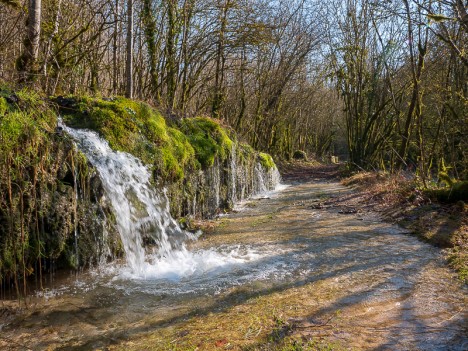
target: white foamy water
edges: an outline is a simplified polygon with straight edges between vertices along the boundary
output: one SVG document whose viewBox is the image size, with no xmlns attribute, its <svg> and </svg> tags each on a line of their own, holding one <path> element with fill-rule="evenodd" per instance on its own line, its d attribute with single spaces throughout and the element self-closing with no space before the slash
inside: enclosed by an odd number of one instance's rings
<svg viewBox="0 0 468 351">
<path fill-rule="evenodd" d="M 152 259 L 145 262 L 143 271 L 145 275 L 141 276 L 135 275 L 130 269 L 122 269 L 114 279 L 118 279 L 125 278 L 155 280 L 164 279 L 177 282 L 186 278 L 213 277 L 241 266 L 242 264 L 254 262 L 265 256 L 265 253 L 261 253 L 255 250 L 239 246 L 222 249 L 214 249 L 190 251 L 185 248 L 173 251 L 167 255 L 162 257 L 152 255 Z"/>
<path fill-rule="evenodd" d="M 105 140 L 96 133 L 88 130 L 76 130 L 62 125 L 65 131 L 74 138 L 79 148 L 98 171 L 106 194 L 111 203 L 126 256 L 126 266 L 112 265 L 102 269 L 116 279 L 138 279 L 179 281 L 187 278 L 213 276 L 237 269 L 242 265 L 251 264 L 265 256 L 265 252 L 261 253 L 248 248 L 235 247 L 193 251 L 187 250 L 184 243 L 188 240 L 194 240 L 197 236 L 181 229 L 169 212 L 169 201 L 164 190 L 156 190 L 151 183 L 151 172 L 141 161 L 128 153 L 113 151 Z M 255 168 L 252 190 L 255 196 L 268 196 L 280 187 L 280 176 L 276 167 L 266 171 L 258 163 Z M 219 167 L 215 167 L 212 171 L 214 205 L 219 206 L 219 194 L 220 182 Z M 237 175 L 237 167 L 232 165 L 232 198 L 235 199 Z M 145 238 L 151 238 L 156 244 L 156 248 L 151 252 L 146 252 L 143 243 Z"/>
<path fill-rule="evenodd" d="M 106 141 L 99 137 L 97 133 L 86 130 L 76 130 L 63 126 L 66 132 L 74 138 L 80 150 L 84 152 L 91 164 L 98 170 L 105 192 L 111 203 L 125 252 L 128 267 L 136 276 L 145 276 L 145 270 L 148 260 L 154 260 L 158 257 L 169 257 L 174 250 L 184 250 L 184 241 L 196 238 L 193 234 L 182 230 L 169 213 L 169 202 L 164 190 L 157 192 L 150 182 L 151 174 L 149 170 L 140 160 L 125 152 L 116 152 L 111 149 Z M 153 238 L 158 248 L 151 256 L 147 256 L 143 244 L 144 237 Z"/>
<path fill-rule="evenodd" d="M 266 245 L 257 247 L 243 245 L 231 246 L 223 245 L 213 249 L 189 251 L 185 250 L 174 251 L 170 257 L 163 257 L 151 262 L 147 262 L 144 270 L 145 276 L 137 276 L 127 268 L 120 268 L 108 265 L 105 275 L 113 277 L 107 284 L 110 288 L 124 291 L 129 294 L 142 293 L 154 296 L 180 296 L 186 294 L 193 296 L 203 294 L 218 294 L 232 287 L 239 286 L 253 282 L 280 281 L 292 275 L 300 265 L 300 261 L 288 262 L 282 258 L 276 258 L 275 255 L 282 254 L 288 255 L 288 251 Z"/>
</svg>

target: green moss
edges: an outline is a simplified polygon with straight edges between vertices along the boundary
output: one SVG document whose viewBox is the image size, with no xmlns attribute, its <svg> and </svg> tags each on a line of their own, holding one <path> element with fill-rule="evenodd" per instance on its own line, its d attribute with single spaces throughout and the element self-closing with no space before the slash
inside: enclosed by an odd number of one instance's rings
<svg viewBox="0 0 468 351">
<path fill-rule="evenodd" d="M 293 159 L 298 160 L 303 160 L 307 161 L 307 156 L 306 152 L 305 152 L 301 150 L 296 150 L 293 154 Z"/>
<path fill-rule="evenodd" d="M 185 167 L 195 167 L 194 158 L 195 153 L 186 136 L 178 130 L 171 128 L 167 128 L 168 141 L 154 151 L 160 156 L 156 158 L 159 160 L 158 169 L 162 170 L 161 174 L 163 178 L 175 181 L 181 180 L 185 177 L 184 170 Z"/>
<path fill-rule="evenodd" d="M 4 97 L 0 97 L 0 116 L 6 115 L 5 114 L 8 110 L 8 105 L 6 99 Z"/>
<path fill-rule="evenodd" d="M 225 160 L 229 155 L 232 149 L 232 141 L 228 135 L 227 131 L 215 120 L 207 117 L 198 117 L 196 118 L 189 118 L 182 121 L 181 129 L 188 138 L 195 151 L 195 156 L 202 167 L 208 167 L 213 165 L 216 157 L 218 157 L 222 160 Z"/>
<path fill-rule="evenodd" d="M 249 160 L 255 159 L 256 152 L 249 144 L 245 143 L 240 143 L 238 146 L 238 154 L 241 162 L 245 162 Z"/>
<path fill-rule="evenodd" d="M 14 106 L 10 106 L 3 97 L 0 97 L 0 114 L 2 117 L 0 120 L 0 151 L 5 154 L 11 152 L 25 156 L 25 152 L 37 152 L 36 147 L 49 137 L 47 134 L 53 131 L 56 125 L 56 116 L 40 98 L 36 93 L 29 93 L 25 90 L 17 93 L 19 100 Z M 8 109 L 9 113 L 5 113 Z"/>
<path fill-rule="evenodd" d="M 429 189 L 423 191 L 428 196 L 441 202 L 451 202 L 464 201 L 468 201 L 468 181 L 453 181 L 451 186 L 447 188 L 437 189 Z"/>
<path fill-rule="evenodd" d="M 194 149 L 185 135 L 176 129 L 167 126 L 165 119 L 159 112 L 144 103 L 122 98 L 116 98 L 107 100 L 87 97 L 79 98 L 71 96 L 65 98 L 68 104 L 73 107 L 61 107 L 61 112 L 67 125 L 76 128 L 85 128 L 97 131 L 100 135 L 106 139 L 114 150 L 124 151 L 132 154 L 153 167 L 155 173 L 165 180 L 176 181 L 184 178 L 184 169 L 196 168 L 194 160 Z"/>
<path fill-rule="evenodd" d="M 454 184 L 454 180 L 450 177 L 446 171 L 440 171 L 438 177 L 439 175 L 439 179 L 441 182 L 445 182 L 447 186 L 452 187 Z"/>
<path fill-rule="evenodd" d="M 272 158 L 269 154 L 263 153 L 259 153 L 259 160 L 262 166 L 266 169 L 270 169 L 275 167 L 275 164 Z"/>
<path fill-rule="evenodd" d="M 140 110 L 134 101 L 123 99 L 117 99 L 110 101 L 106 101 L 101 99 L 86 97 L 78 98 L 68 97 L 66 98 L 77 101 L 72 108 L 61 109 L 65 123 L 76 128 L 85 128 L 95 130 L 109 142 L 110 146 L 114 149 L 122 151 L 129 151 L 136 149 L 136 143 L 141 139 L 139 127 L 134 118 L 135 110 Z M 142 114 L 145 119 L 149 118 L 146 114 Z M 144 158 L 145 156 L 143 152 L 140 157 Z"/>
</svg>

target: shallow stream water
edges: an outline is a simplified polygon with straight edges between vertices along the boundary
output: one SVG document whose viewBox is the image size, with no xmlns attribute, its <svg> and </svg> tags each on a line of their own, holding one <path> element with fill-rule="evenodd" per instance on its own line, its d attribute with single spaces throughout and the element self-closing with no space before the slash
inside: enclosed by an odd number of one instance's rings
<svg viewBox="0 0 468 351">
<path fill-rule="evenodd" d="M 1 327 L 0 348 L 11 350 L 83 350 L 106 349 L 147 350 L 197 349 L 201 350 L 259 348 L 271 341 L 272 323 L 288 326 L 288 334 L 307 340 L 322 340 L 339 343 L 344 349 L 397 350 L 468 350 L 467 306 L 468 298 L 467 289 L 456 280 L 455 274 L 446 267 L 441 250 L 420 241 L 397 227 L 380 221 L 375 215 L 341 214 L 334 208 L 317 209 L 316 202 L 351 191 L 336 183 L 310 182 L 292 185 L 278 194 L 253 200 L 240 211 L 220 219 L 214 232 L 203 235 L 186 250 L 150 263 L 144 276 L 134 276 L 131 271 L 114 264 L 95 271 L 62 280 L 30 302 L 30 308 L 22 313 L 4 319 Z"/>
</svg>

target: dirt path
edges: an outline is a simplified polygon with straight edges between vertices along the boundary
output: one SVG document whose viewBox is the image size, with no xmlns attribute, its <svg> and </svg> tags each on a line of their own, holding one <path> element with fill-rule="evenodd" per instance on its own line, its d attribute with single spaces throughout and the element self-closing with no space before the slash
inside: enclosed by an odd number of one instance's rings
<svg viewBox="0 0 468 351">
<path fill-rule="evenodd" d="M 252 201 L 245 210 L 220 219 L 214 231 L 206 234 L 193 246 L 192 250 L 213 249 L 220 251 L 225 247 L 255 251 L 250 260 L 191 278 L 189 291 L 181 289 L 185 281 L 175 282 L 168 293 L 160 294 L 164 282 L 143 282 L 117 289 L 116 283 L 99 286 L 92 285 L 77 293 L 67 293 L 48 301 L 47 306 L 24 316 L 3 329 L 0 345 L 7 349 L 50 349 L 73 350 L 105 349 L 114 350 L 299 350 L 344 349 L 373 350 L 468 350 L 467 307 L 468 298 L 467 291 L 445 265 L 440 250 L 422 242 L 397 227 L 384 223 L 372 213 L 347 213 L 325 203 L 336 197 L 352 196 L 352 192 L 330 178 L 318 180 L 316 174 L 310 174 L 310 181 L 294 184 L 278 195 Z"/>
<path fill-rule="evenodd" d="M 298 340 L 312 350 L 324 345 L 332 345 L 332 349 L 445 350 L 464 350 L 468 348 L 467 325 L 467 291 L 456 279 L 455 274 L 446 268 L 440 250 L 422 242 L 395 226 L 383 222 L 373 212 L 346 211 L 346 206 L 335 206 L 335 198 L 351 198 L 354 193 L 333 180 L 336 167 L 325 167 L 321 169 L 298 168 L 286 176 L 289 181 L 308 178 L 309 182 L 295 184 L 275 199 L 264 200 L 249 211 L 234 216 L 210 238 L 214 242 L 261 240 L 266 243 L 277 243 L 279 252 L 283 243 L 284 249 L 293 248 L 291 255 L 303 258 L 304 274 L 260 292 L 256 302 L 248 301 L 246 309 L 268 319 L 263 306 L 275 306 L 267 310 L 277 325 L 252 349 L 273 349 Z"/>
</svg>

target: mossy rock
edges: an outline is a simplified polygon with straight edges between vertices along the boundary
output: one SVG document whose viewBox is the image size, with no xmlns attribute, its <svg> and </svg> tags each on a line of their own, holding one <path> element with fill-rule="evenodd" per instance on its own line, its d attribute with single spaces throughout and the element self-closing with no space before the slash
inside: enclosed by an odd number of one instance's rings
<svg viewBox="0 0 468 351">
<path fill-rule="evenodd" d="M 452 203 L 454 202 L 461 201 L 468 202 L 468 181 L 457 181 L 459 182 L 454 182 L 452 186 L 447 188 L 441 189 L 431 189 L 425 190 L 426 195 L 437 200 L 441 202 L 448 202 Z"/>
<path fill-rule="evenodd" d="M 197 167 L 194 158 L 195 152 L 188 138 L 180 131 L 167 125 L 163 116 L 155 109 L 144 103 L 119 97 L 110 99 L 105 99 L 69 96 L 56 98 L 55 101 L 59 104 L 65 123 L 74 128 L 84 128 L 96 131 L 109 142 L 110 147 L 115 150 L 127 152 L 142 160 L 146 164 L 152 166 L 155 174 L 165 181 L 175 181 L 184 179 L 184 169 L 193 169 Z"/>
<path fill-rule="evenodd" d="M 249 144 L 245 143 L 239 143 L 238 146 L 238 152 L 239 158 L 241 162 L 246 162 L 249 160 L 251 160 L 255 159 L 256 152 Z"/>
<path fill-rule="evenodd" d="M 305 152 L 301 150 L 296 150 L 293 154 L 293 159 L 298 160 L 302 160 L 307 161 L 307 156 L 306 152 Z"/>
<path fill-rule="evenodd" d="M 14 275 L 38 274 L 33 268 L 38 259 L 55 262 L 56 267 L 79 267 L 96 259 L 95 252 L 80 250 L 79 256 L 75 256 L 75 239 L 74 234 L 75 222 L 74 213 L 75 209 L 79 212 L 89 208 L 85 215 L 80 216 L 79 245 L 86 248 L 99 246 L 97 233 L 103 233 L 97 228 L 93 228 L 94 218 L 101 215 L 105 209 L 96 198 L 96 187 L 91 191 L 89 162 L 75 149 L 70 139 L 62 134 L 56 133 L 57 113 L 43 97 L 35 92 L 24 90 L 15 92 L 0 88 L 0 187 L 0 278 L 10 279 Z M 108 232 L 113 238 L 111 227 Z M 77 200 L 77 207 L 72 206 Z"/>
<path fill-rule="evenodd" d="M 258 158 L 259 161 L 263 168 L 267 169 L 271 169 L 275 167 L 277 167 L 276 166 L 272 158 L 269 154 L 263 153 L 259 153 Z"/>
<path fill-rule="evenodd" d="M 203 168 L 213 166 L 216 157 L 218 157 L 222 160 L 225 160 L 231 153 L 233 142 L 229 136 L 227 130 L 221 127 L 218 121 L 207 117 L 198 117 L 194 118 L 189 118 L 182 120 L 181 129 L 188 138 L 195 151 L 195 155 L 198 161 Z"/>
</svg>

